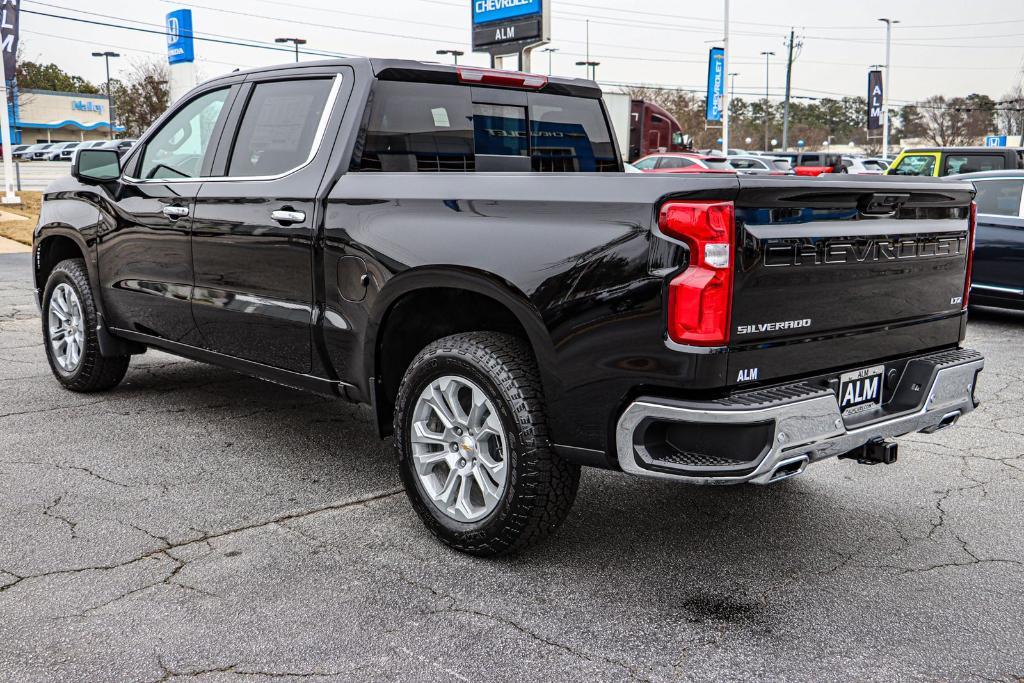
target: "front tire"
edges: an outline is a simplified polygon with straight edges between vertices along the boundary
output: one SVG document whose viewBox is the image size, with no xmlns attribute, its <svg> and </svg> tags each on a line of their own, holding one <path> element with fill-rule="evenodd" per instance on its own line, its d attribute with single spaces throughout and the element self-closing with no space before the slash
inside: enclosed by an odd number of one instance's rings
<svg viewBox="0 0 1024 683">
<path fill-rule="evenodd" d="M 55 377 L 65 388 L 78 392 L 97 392 L 115 387 L 125 377 L 131 356 L 104 357 L 100 352 L 97 330 L 98 316 L 84 261 L 80 259 L 69 259 L 59 262 L 49 275 L 42 302 L 42 329 L 48 361 Z"/>
<path fill-rule="evenodd" d="M 560 459 L 549 446 L 543 398 L 537 368 L 527 343 L 509 335 L 487 332 L 474 332 L 450 336 L 430 344 L 414 358 L 399 387 L 395 417 L 395 442 L 403 482 L 411 503 L 429 530 L 441 541 L 458 550 L 480 556 L 493 556 L 521 550 L 543 539 L 558 527 L 570 510 L 578 488 L 580 469 Z"/>
</svg>

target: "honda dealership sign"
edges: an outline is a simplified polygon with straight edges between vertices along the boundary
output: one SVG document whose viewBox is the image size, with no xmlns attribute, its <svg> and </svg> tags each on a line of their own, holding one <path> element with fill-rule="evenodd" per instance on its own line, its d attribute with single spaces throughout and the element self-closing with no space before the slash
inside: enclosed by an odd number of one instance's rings
<svg viewBox="0 0 1024 683">
<path fill-rule="evenodd" d="M 472 43 L 473 51 L 490 53 L 492 55 L 504 55 L 517 54 L 550 41 L 550 15 L 549 8 L 550 0 L 470 0 L 472 16 Z"/>
<path fill-rule="evenodd" d="M 180 9 L 169 13 L 166 17 L 168 52 L 168 64 L 173 64 L 193 62 L 195 58 L 192 17 L 191 9 Z"/>
<path fill-rule="evenodd" d="M 880 70 L 871 70 L 868 76 L 868 121 L 867 126 L 868 130 L 876 130 L 883 128 L 883 93 L 882 74 Z"/>
</svg>

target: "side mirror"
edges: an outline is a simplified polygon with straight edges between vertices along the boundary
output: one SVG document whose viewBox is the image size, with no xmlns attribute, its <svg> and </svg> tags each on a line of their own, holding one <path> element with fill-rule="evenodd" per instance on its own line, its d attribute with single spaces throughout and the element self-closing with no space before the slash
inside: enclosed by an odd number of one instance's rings
<svg viewBox="0 0 1024 683">
<path fill-rule="evenodd" d="M 79 151 L 76 155 L 72 169 L 72 176 L 81 182 L 90 183 L 101 183 L 116 180 L 120 177 L 121 172 L 120 163 L 120 157 L 116 150 L 108 149 L 87 149 Z"/>
</svg>

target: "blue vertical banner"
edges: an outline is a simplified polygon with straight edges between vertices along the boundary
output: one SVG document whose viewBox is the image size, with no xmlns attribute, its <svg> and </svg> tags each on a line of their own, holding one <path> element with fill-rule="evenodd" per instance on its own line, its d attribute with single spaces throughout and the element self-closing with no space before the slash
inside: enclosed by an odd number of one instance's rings
<svg viewBox="0 0 1024 683">
<path fill-rule="evenodd" d="M 168 50 L 168 64 L 173 64 L 194 62 L 195 57 L 193 33 L 192 13 L 190 9 L 180 9 L 167 14 L 166 19 Z"/>
<path fill-rule="evenodd" d="M 724 48 L 711 48 L 709 55 L 708 83 L 707 88 L 706 119 L 710 121 L 722 121 L 722 105 L 724 98 L 726 75 L 724 71 L 725 54 Z"/>
</svg>

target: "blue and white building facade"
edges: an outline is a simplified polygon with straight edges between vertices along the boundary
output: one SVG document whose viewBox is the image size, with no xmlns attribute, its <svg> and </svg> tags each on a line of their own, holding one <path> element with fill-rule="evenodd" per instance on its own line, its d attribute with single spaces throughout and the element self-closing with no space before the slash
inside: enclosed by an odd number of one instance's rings
<svg viewBox="0 0 1024 683">
<path fill-rule="evenodd" d="M 14 144 L 27 144 L 41 142 L 68 142 L 106 139 L 110 137 L 110 107 L 106 95 L 76 93 L 29 89 L 18 89 L 18 106 L 11 111 L 12 138 Z M 124 131 L 123 127 L 115 126 L 115 133 Z"/>
</svg>

